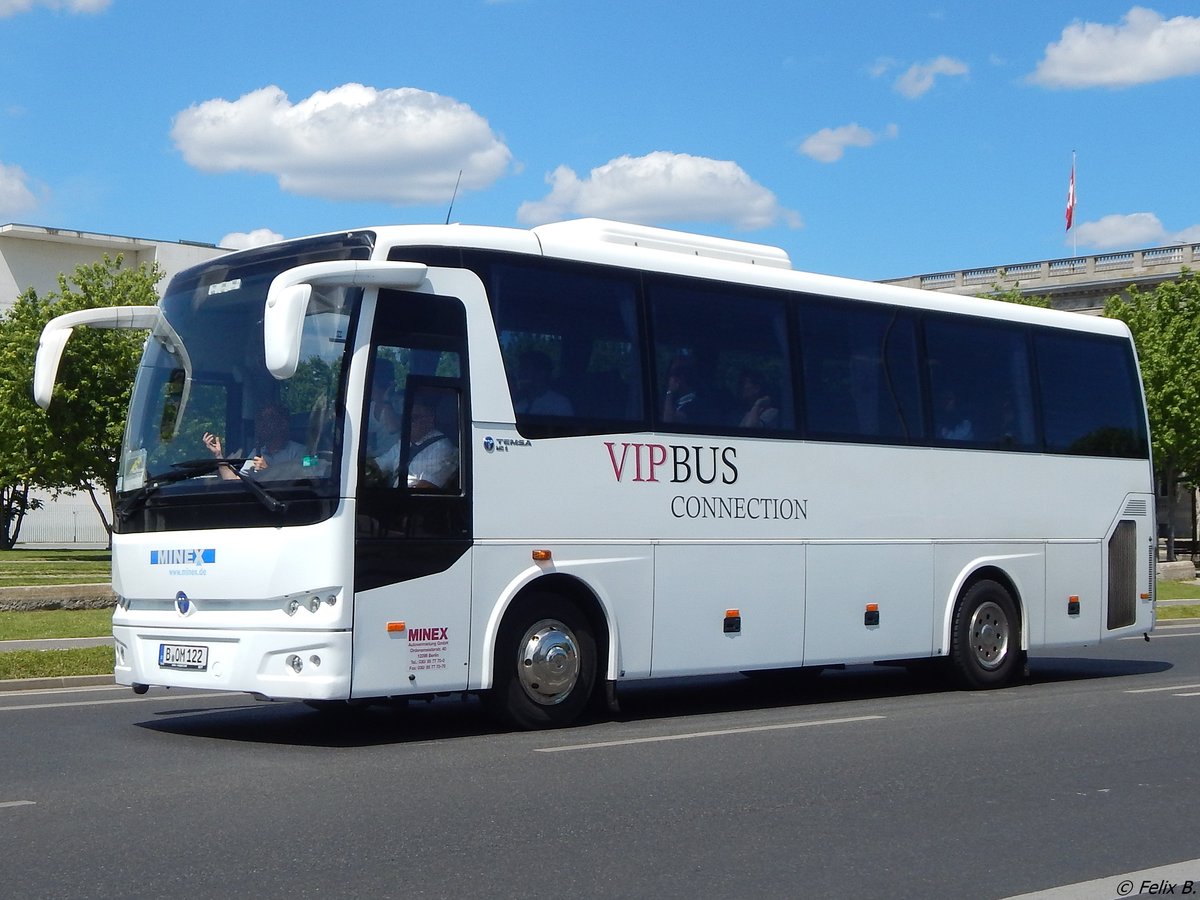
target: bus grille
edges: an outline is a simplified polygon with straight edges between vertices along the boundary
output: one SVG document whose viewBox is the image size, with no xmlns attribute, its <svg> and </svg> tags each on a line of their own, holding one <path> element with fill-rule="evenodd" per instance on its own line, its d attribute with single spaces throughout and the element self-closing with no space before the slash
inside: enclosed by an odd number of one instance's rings
<svg viewBox="0 0 1200 900">
<path fill-rule="evenodd" d="M 1123 520 L 1117 525 L 1108 547 L 1108 603 L 1107 626 L 1110 630 L 1134 624 L 1136 616 L 1137 582 L 1136 563 L 1136 526 L 1133 521 Z"/>
</svg>

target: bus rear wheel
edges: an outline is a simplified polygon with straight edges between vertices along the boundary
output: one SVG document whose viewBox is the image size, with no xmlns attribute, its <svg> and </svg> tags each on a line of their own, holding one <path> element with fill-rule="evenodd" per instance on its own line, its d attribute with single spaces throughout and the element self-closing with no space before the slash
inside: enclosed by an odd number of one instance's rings
<svg viewBox="0 0 1200 900">
<path fill-rule="evenodd" d="M 1013 681 L 1022 667 L 1023 654 L 1020 649 L 1018 616 L 1015 603 L 1008 590 L 995 581 L 985 579 L 974 583 L 961 598 L 955 611 L 949 657 L 954 677 L 960 686 L 969 689 L 986 689 L 1005 685 Z"/>
<path fill-rule="evenodd" d="M 548 595 L 533 595 L 506 615 L 498 634 L 494 660 L 493 686 L 486 698 L 490 710 L 501 718 L 521 728 L 532 729 L 563 727 L 575 721 L 587 706 L 596 685 L 597 654 L 595 640 L 589 623 L 573 604 Z"/>
</svg>

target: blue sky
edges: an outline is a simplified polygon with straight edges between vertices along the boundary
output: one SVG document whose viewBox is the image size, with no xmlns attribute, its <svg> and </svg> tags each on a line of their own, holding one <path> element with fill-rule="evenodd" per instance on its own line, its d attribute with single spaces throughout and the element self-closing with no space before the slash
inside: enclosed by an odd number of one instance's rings
<svg viewBox="0 0 1200 900">
<path fill-rule="evenodd" d="M 569 0 L 0 0 L 0 221 L 123 235 L 235 245 L 374 224 L 443 222 L 461 171 L 452 221 L 521 227 L 590 214 L 783 246 L 796 268 L 873 279 L 1117 250 L 1200 240 L 1200 115 L 1200 10 L 1194 0 L 1126 2 L 1049 0 L 881 2 Z M 1064 215 L 1073 150 L 1077 155 L 1075 230 L 1066 233 Z"/>
</svg>

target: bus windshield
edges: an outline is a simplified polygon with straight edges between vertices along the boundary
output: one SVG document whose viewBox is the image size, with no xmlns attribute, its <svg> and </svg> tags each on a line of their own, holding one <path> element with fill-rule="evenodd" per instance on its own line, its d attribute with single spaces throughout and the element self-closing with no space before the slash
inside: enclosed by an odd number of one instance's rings
<svg viewBox="0 0 1200 900">
<path fill-rule="evenodd" d="M 134 386 L 119 471 L 118 494 L 121 532 L 171 530 L 214 524 L 216 515 L 229 527 L 309 522 L 331 515 L 339 493 L 341 391 L 351 319 L 362 289 L 331 286 L 314 290 L 303 326 L 300 362 L 294 377 L 278 382 L 264 363 L 263 313 L 268 287 L 277 274 L 304 263 L 369 257 L 372 236 L 352 233 L 233 254 L 179 274 L 171 283 L 161 303 L 162 319 L 147 341 Z"/>
</svg>

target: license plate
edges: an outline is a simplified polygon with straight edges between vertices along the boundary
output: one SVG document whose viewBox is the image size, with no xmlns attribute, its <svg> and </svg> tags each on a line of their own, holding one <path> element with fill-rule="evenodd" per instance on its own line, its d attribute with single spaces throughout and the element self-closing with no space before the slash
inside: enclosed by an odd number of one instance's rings
<svg viewBox="0 0 1200 900">
<path fill-rule="evenodd" d="M 208 658 L 208 647 L 201 645 L 190 645 L 168 644 L 164 643 L 159 646 L 159 667 L 165 668 L 206 671 Z"/>
</svg>

